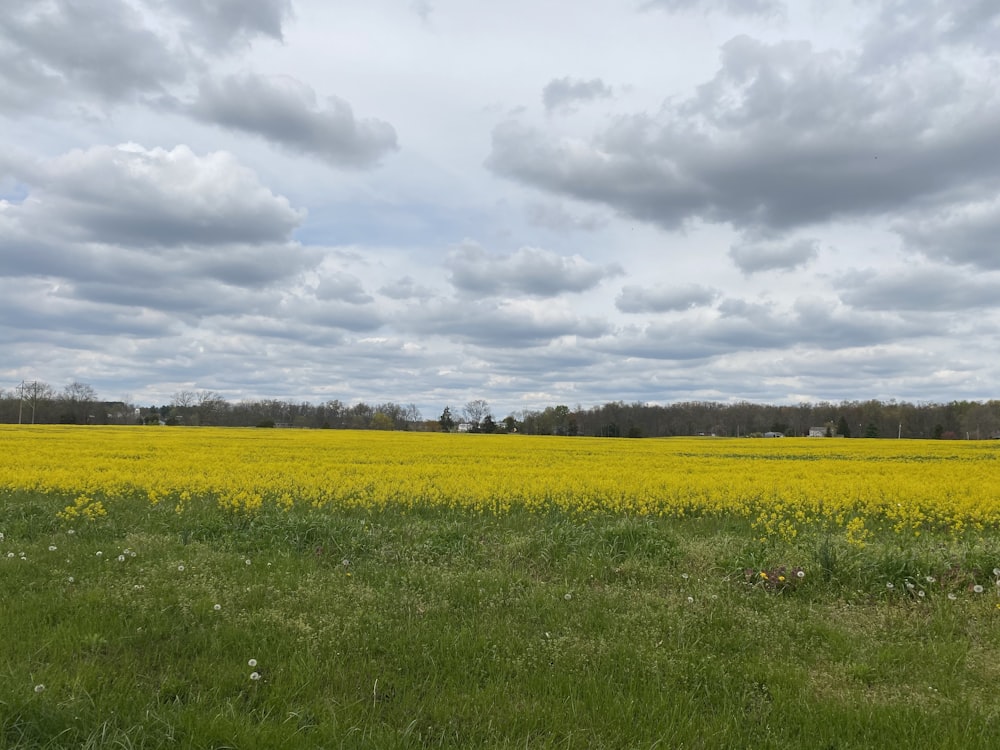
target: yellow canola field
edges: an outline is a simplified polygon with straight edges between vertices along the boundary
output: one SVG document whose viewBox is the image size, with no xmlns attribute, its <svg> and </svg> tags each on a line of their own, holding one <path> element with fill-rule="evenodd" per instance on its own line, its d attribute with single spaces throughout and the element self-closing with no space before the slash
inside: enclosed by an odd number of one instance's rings
<svg viewBox="0 0 1000 750">
<path fill-rule="evenodd" d="M 97 516 L 123 501 L 142 501 L 181 512 L 209 503 L 236 513 L 254 513 L 267 508 L 396 507 L 452 507 L 499 514 L 514 509 L 672 516 L 731 516 L 750 519 L 763 534 L 792 538 L 805 529 L 834 528 L 859 545 L 875 530 L 887 528 L 909 536 L 929 529 L 958 532 L 1000 529 L 1000 442 L 814 439 L 745 439 L 681 438 L 640 440 L 425 433 L 140 427 L 7 426 L 0 426 L 0 494 L 29 492 L 68 500 L 64 517 Z"/>
</svg>

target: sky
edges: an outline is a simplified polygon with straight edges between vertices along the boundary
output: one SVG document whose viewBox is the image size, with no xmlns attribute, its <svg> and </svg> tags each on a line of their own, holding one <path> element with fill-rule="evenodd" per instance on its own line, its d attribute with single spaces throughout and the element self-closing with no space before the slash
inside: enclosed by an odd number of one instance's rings
<svg viewBox="0 0 1000 750">
<path fill-rule="evenodd" d="M 21 380 L 89 384 L 105 398 L 160 405 L 180 391 L 211 391 L 229 399 L 415 403 L 427 419 L 478 398 L 498 416 L 558 404 L 587 407 L 609 402 L 744 401 L 779 403 L 877 399 L 928 402 L 1000 398 L 1000 8 L 993 0 L 506 0 L 88 0 L 5 0 L 0 20 L 0 388 L 11 391 Z"/>
</svg>

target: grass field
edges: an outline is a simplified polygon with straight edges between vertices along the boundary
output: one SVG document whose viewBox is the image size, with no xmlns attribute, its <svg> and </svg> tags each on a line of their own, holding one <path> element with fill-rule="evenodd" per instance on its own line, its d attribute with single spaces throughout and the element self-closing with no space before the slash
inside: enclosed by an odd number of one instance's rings
<svg viewBox="0 0 1000 750">
<path fill-rule="evenodd" d="M 0 747 L 385 748 L 451 747 L 606 748 L 993 748 L 1000 733 L 1000 545 L 995 524 L 997 457 L 991 446 L 885 441 L 634 441 L 208 430 L 51 429 L 0 431 L 5 458 L 0 491 Z M 828 490 L 823 503 L 810 494 L 809 473 Z M 924 478 L 924 490 L 899 479 L 909 467 Z M 864 494 L 843 490 L 869 476 Z M 615 486 L 604 509 L 594 500 Z"/>
</svg>

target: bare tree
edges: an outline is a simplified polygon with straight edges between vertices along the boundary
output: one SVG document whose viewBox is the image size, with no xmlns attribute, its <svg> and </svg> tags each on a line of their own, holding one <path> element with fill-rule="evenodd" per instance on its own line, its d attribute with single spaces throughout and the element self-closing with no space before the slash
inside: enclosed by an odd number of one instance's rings
<svg viewBox="0 0 1000 750">
<path fill-rule="evenodd" d="M 18 421 L 19 425 L 23 419 L 25 407 L 31 410 L 31 423 L 35 424 L 37 408 L 51 401 L 54 396 L 54 390 L 50 385 L 41 381 L 32 381 L 28 382 L 22 381 L 19 387 L 20 397 L 19 417 Z"/>
<path fill-rule="evenodd" d="M 73 381 L 64 388 L 60 396 L 63 405 L 63 409 L 60 415 L 60 421 L 65 423 L 82 424 L 89 424 L 95 421 L 94 407 L 98 399 L 98 395 L 94 388 L 87 384 Z"/>
<path fill-rule="evenodd" d="M 488 402 L 482 399 L 477 399 L 469 402 L 463 407 L 463 413 L 465 420 L 471 424 L 474 429 L 479 427 L 483 421 L 488 416 L 492 416 Z"/>
</svg>

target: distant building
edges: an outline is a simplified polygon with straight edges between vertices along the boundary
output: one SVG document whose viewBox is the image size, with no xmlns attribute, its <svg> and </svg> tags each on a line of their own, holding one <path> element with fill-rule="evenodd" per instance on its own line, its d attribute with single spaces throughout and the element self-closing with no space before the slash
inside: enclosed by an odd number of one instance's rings
<svg viewBox="0 0 1000 750">
<path fill-rule="evenodd" d="M 764 432 L 763 438 L 781 438 L 785 435 L 781 432 L 774 431 Z"/>
<path fill-rule="evenodd" d="M 827 427 L 823 426 L 818 427 L 810 427 L 808 437 L 827 437 Z"/>
<path fill-rule="evenodd" d="M 471 423 L 465 422 L 461 422 L 457 424 L 456 429 L 457 432 L 470 432 L 472 427 Z"/>
</svg>

